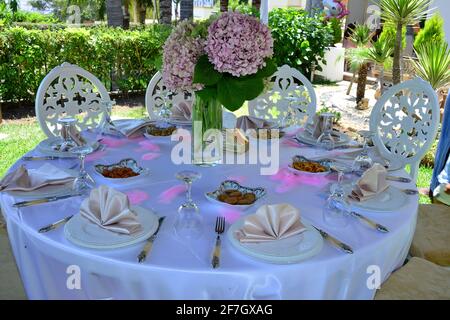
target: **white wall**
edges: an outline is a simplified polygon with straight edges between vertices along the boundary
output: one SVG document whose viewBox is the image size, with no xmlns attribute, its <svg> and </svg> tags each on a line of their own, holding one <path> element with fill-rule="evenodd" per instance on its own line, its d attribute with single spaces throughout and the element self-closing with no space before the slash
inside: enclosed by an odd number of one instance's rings
<svg viewBox="0 0 450 320">
<path fill-rule="evenodd" d="M 436 8 L 435 12 L 440 12 L 440 13 L 444 20 L 444 26 L 446 35 L 447 43 L 449 43 L 450 45 L 450 4 L 449 0 L 434 0 L 432 6 Z"/>
<path fill-rule="evenodd" d="M 269 11 L 275 8 L 292 7 L 305 7 L 306 1 L 307 0 L 269 0 Z"/>
</svg>

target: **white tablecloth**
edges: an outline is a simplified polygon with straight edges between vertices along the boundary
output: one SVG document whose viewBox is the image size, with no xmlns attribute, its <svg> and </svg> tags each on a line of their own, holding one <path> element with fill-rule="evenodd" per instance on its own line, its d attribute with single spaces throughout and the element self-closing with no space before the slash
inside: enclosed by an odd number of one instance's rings
<svg viewBox="0 0 450 320">
<path fill-rule="evenodd" d="M 171 143 L 154 141 L 152 145 L 142 138 L 128 141 L 109 140 L 106 150 L 93 155 L 87 163 L 87 169 L 100 185 L 108 182 L 94 173 L 93 165 L 99 163 L 112 163 L 131 156 L 152 171 L 150 176 L 126 185 L 115 185 L 119 190 L 130 192 L 141 206 L 155 209 L 158 213 L 167 217 L 156 240 L 151 254 L 143 264 L 137 264 L 136 257 L 144 244 L 137 244 L 126 248 L 103 251 L 80 248 L 65 239 L 62 228 L 43 234 L 36 232 L 39 228 L 78 211 L 82 198 L 75 198 L 19 209 L 13 208 L 12 204 L 19 200 L 3 193 L 0 198 L 0 204 L 7 223 L 8 232 L 16 260 L 29 299 L 372 299 L 376 291 L 366 285 L 369 277 L 368 266 L 375 265 L 380 268 L 382 281 L 386 279 L 392 271 L 401 266 L 407 254 L 415 228 L 418 196 L 408 196 L 408 203 L 394 212 L 360 212 L 388 227 L 391 233 L 383 234 L 372 230 L 353 219 L 345 229 L 332 229 L 323 223 L 322 210 L 325 199 L 325 190 L 331 178 L 309 178 L 289 184 L 284 184 L 268 176 L 260 176 L 258 165 L 221 165 L 211 168 L 202 168 L 189 165 L 175 166 L 170 160 Z M 215 237 L 213 230 L 216 216 L 223 213 L 230 224 L 242 215 L 254 212 L 254 209 L 241 214 L 226 210 L 207 201 L 204 196 L 205 191 L 213 190 L 226 178 L 242 180 L 244 185 L 265 187 L 269 192 L 263 203 L 291 203 L 300 209 L 303 217 L 315 225 L 322 228 L 348 244 L 355 250 L 353 255 L 343 253 L 325 242 L 322 251 L 311 259 L 292 265 L 273 265 L 250 258 L 232 248 L 228 241 L 224 239 L 220 269 L 213 270 L 210 265 L 211 254 Z M 176 172 L 185 169 L 195 169 L 203 174 L 202 179 L 193 185 L 193 198 L 198 203 L 206 223 L 205 236 L 194 243 L 181 241 L 173 235 L 173 223 L 178 207 L 184 200 L 184 193 L 171 200 L 164 192 L 180 183 L 173 177 Z M 315 150 L 281 145 L 280 166 L 286 166 L 294 154 L 311 155 Z M 81 289 L 77 289 L 67 285 L 73 264 L 80 268 Z M 59 160 L 53 164 L 68 167 L 77 162 L 71 160 Z M 43 162 L 26 162 L 27 167 L 39 167 Z M 36 150 L 29 154 L 39 154 Z M 413 186 L 400 185 L 404 188 Z"/>
</svg>

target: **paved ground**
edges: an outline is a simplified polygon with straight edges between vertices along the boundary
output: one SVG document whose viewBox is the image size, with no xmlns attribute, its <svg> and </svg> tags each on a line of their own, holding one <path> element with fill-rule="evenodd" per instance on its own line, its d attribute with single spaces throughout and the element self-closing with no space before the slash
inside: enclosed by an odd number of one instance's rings
<svg viewBox="0 0 450 320">
<path fill-rule="evenodd" d="M 11 250 L 8 238 L 6 231 L 6 227 L 3 222 L 2 217 L 0 217 L 0 266 L 1 270 L 0 275 L 0 300 L 23 299 L 27 298 L 23 288 L 22 284 Z"/>
<path fill-rule="evenodd" d="M 369 101 L 370 109 L 362 111 L 355 108 L 356 104 L 355 100 L 357 83 L 354 84 L 350 95 L 346 95 L 349 84 L 346 80 L 332 85 L 316 85 L 315 89 L 319 103 L 318 108 L 319 109 L 325 106 L 341 113 L 342 118 L 340 123 L 342 127 L 355 129 L 355 131 L 359 130 L 368 129 L 369 125 L 369 119 L 372 108 L 376 102 L 374 98 L 375 90 L 372 86 L 368 85 L 366 91 L 366 98 L 369 98 L 370 102 Z"/>
</svg>

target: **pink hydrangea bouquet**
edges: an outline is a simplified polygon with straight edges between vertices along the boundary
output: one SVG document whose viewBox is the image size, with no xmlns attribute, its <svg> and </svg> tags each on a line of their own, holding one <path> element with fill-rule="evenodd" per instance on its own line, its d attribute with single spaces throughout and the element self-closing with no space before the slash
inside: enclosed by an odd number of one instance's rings
<svg viewBox="0 0 450 320">
<path fill-rule="evenodd" d="M 237 12 L 226 12 L 205 22 L 197 23 L 190 21 L 181 22 L 175 29 L 165 43 L 163 57 L 163 79 L 169 90 L 195 90 L 196 94 L 204 99 L 216 99 L 225 107 L 232 111 L 239 109 L 245 101 L 255 99 L 264 89 L 264 80 L 276 71 L 276 66 L 272 59 L 273 51 L 273 39 L 269 28 L 254 17 Z"/>
</svg>

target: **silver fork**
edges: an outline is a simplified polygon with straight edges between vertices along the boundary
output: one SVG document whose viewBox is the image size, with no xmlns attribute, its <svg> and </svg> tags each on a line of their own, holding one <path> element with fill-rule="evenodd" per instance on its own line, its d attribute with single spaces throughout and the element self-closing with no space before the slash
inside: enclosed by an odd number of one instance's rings
<svg viewBox="0 0 450 320">
<path fill-rule="evenodd" d="M 215 246 L 213 254 L 212 263 L 213 268 L 215 268 L 219 267 L 220 263 L 221 243 L 220 235 L 224 232 L 225 228 L 225 218 L 223 217 L 217 217 L 216 220 L 215 231 L 217 234 Z"/>
</svg>

